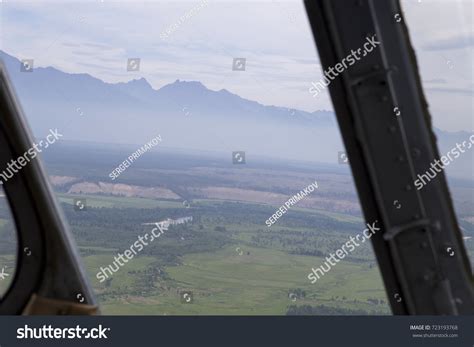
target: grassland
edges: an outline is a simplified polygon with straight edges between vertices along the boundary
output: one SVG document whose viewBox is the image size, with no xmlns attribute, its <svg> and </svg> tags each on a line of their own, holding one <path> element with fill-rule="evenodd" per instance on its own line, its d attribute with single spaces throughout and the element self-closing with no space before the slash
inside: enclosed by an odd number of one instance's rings
<svg viewBox="0 0 474 347">
<path fill-rule="evenodd" d="M 181 266 L 163 267 L 171 279 L 155 282 L 156 288 L 142 292 L 140 296 L 123 294 L 106 298 L 102 303 L 103 312 L 109 314 L 124 314 L 132 312 L 151 315 L 158 314 L 197 314 L 201 315 L 220 314 L 230 315 L 237 314 L 249 314 L 280 315 L 285 314 L 289 305 L 324 305 L 347 309 L 359 309 L 374 313 L 389 313 L 385 304 L 376 305 L 369 303 L 367 299 L 385 300 L 385 295 L 377 268 L 346 262 L 342 262 L 317 283 L 313 285 L 308 282 L 306 277 L 312 266 L 318 266 L 324 259 L 315 257 L 288 255 L 283 252 L 243 246 L 243 254 L 238 253 L 233 246 L 215 252 L 194 254 L 183 257 Z M 140 278 L 140 274 L 134 275 L 133 271 L 152 266 L 155 260 L 151 257 L 139 257 L 114 275 L 112 283 L 108 290 L 125 291 L 133 291 Z M 93 270 L 110 261 L 110 257 L 96 256 L 85 257 L 85 262 L 92 275 Z M 194 301 L 190 304 L 183 303 L 179 294 L 183 291 L 192 291 Z M 289 296 L 297 288 L 307 293 L 304 298 Z"/>
<path fill-rule="evenodd" d="M 112 263 L 113 257 L 119 250 L 123 251 L 131 244 L 134 238 L 120 247 L 102 247 L 81 245 L 80 249 L 84 256 L 84 263 L 101 302 L 102 311 L 107 314 L 184 315 L 238 314 L 283 315 L 291 305 L 322 305 L 335 308 L 342 312 L 356 310 L 370 314 L 389 314 L 380 275 L 373 259 L 364 255 L 368 251 L 361 248 L 359 254 L 363 261 L 342 261 L 330 272 L 315 284 L 311 284 L 307 278 L 308 273 L 324 261 L 322 257 L 289 253 L 290 246 L 285 243 L 288 238 L 298 243 L 302 242 L 298 233 L 308 233 L 312 228 L 301 226 L 292 228 L 293 235 L 285 235 L 287 226 L 275 226 L 270 233 L 252 219 L 249 211 L 258 212 L 258 204 L 236 204 L 247 211 L 247 219 L 236 216 L 237 221 L 225 220 L 227 202 L 199 200 L 194 202 L 189 210 L 179 204 L 178 211 L 197 216 L 197 222 L 176 231 L 172 229 L 150 249 L 128 263 L 104 283 L 100 283 L 95 276 L 100 268 Z M 320 218 L 324 217 L 337 223 L 360 225 L 361 221 L 352 216 L 298 208 L 295 212 Z M 119 205 L 116 201 L 124 198 L 87 196 L 88 205 L 91 209 L 106 210 Z M 201 251 L 193 249 L 191 245 L 199 244 L 202 240 L 217 239 L 225 236 L 225 241 L 221 246 Z M 122 206 L 130 208 L 134 204 L 141 209 L 151 203 L 145 199 L 125 199 Z M 156 206 L 170 214 L 176 213 L 175 206 L 156 200 Z M 270 247 L 264 246 L 256 236 L 277 237 Z M 181 296 L 182 291 L 190 291 L 193 295 L 193 303 L 183 303 Z M 345 241 L 345 233 L 334 232 L 332 237 L 335 244 Z M 176 256 L 172 262 L 163 261 L 163 255 L 168 252 L 174 252 Z M 332 234 L 320 229 L 320 237 L 326 240 Z M 219 225 L 225 225 L 225 231 L 214 231 Z M 215 210 L 222 211 L 222 217 L 215 218 Z M 187 243 L 177 236 L 183 236 L 192 240 Z M 273 207 L 259 207 L 272 212 Z M 239 213 L 236 208 L 231 208 L 233 213 Z"/>
</svg>

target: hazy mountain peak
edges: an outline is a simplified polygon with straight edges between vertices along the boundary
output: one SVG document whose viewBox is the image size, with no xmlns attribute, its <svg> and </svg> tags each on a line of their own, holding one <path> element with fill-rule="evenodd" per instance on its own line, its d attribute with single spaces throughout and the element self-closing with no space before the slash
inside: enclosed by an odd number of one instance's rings
<svg viewBox="0 0 474 347">
<path fill-rule="evenodd" d="M 208 88 L 204 86 L 201 82 L 197 81 L 184 81 L 177 79 L 176 81 L 161 88 L 161 89 L 166 88 L 171 88 L 175 89 L 179 88 L 181 89 L 185 88 L 190 89 L 196 89 L 209 90 Z"/>
<path fill-rule="evenodd" d="M 142 77 L 142 78 L 132 80 L 127 82 L 126 84 L 130 86 L 141 87 L 143 87 L 153 89 L 153 88 L 146 78 Z"/>
<path fill-rule="evenodd" d="M 221 88 L 218 92 L 222 94 L 233 95 L 237 95 L 224 88 L 222 90 Z"/>
</svg>

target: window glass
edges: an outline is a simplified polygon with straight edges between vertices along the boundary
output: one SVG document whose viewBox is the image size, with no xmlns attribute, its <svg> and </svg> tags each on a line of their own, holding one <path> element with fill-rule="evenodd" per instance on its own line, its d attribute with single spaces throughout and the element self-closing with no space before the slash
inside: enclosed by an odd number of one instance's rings
<svg viewBox="0 0 474 347">
<path fill-rule="evenodd" d="M 2 58 L 12 78 L 35 136 L 41 139 L 56 128 L 63 137 L 42 152 L 51 180 L 74 234 L 104 314 L 320 314 L 389 314 L 389 310 L 380 274 L 369 242 L 350 243 L 366 229 L 327 90 L 315 96 L 308 89 L 323 76 L 302 2 L 245 1 L 141 2 L 106 2 L 77 3 L 69 2 L 3 3 L 2 7 Z M 344 260 L 325 260 L 338 251 Z"/>
</svg>

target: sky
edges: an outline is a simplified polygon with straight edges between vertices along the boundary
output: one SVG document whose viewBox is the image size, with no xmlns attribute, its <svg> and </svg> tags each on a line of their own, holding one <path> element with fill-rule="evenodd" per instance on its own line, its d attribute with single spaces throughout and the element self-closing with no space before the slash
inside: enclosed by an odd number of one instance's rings
<svg viewBox="0 0 474 347">
<path fill-rule="evenodd" d="M 143 77 L 156 89 L 176 80 L 198 80 L 213 90 L 226 89 L 243 97 L 269 105 L 274 105 L 310 111 L 333 110 L 328 92 L 324 91 L 315 98 L 308 91 L 312 81 L 318 81 L 323 75 L 302 1 L 171 1 L 69 1 L 15 1 L 3 0 L 0 4 L 0 49 L 20 59 L 34 59 L 35 67 L 52 66 L 68 73 L 87 73 L 110 83 L 123 82 Z M 448 131 L 474 131 L 473 112 L 473 53 L 474 41 L 473 16 L 474 6 L 472 1 L 440 0 L 402 0 L 404 13 L 416 51 L 424 85 L 435 126 Z M 246 58 L 246 71 L 232 71 L 233 58 Z M 127 71 L 128 58 L 140 58 L 140 71 Z"/>
</svg>

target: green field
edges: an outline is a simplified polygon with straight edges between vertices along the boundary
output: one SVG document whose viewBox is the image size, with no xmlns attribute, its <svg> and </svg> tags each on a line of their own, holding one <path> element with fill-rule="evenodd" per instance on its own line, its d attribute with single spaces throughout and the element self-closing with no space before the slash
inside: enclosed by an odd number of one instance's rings
<svg viewBox="0 0 474 347">
<path fill-rule="evenodd" d="M 180 203 L 147 199 L 104 196 L 58 194 L 75 236 L 84 264 L 104 314 L 177 315 L 268 315 L 303 314 L 309 309 L 312 314 L 389 314 L 386 296 L 378 269 L 369 245 L 365 244 L 355 250 L 351 256 L 340 262 L 314 284 L 306 278 L 312 267 L 319 267 L 324 261 L 324 257 L 339 247 L 364 226 L 358 217 L 324 211 L 295 208 L 269 229 L 262 223 L 276 207 L 259 204 L 204 199 L 194 200 L 191 208 L 186 208 Z M 100 268 L 112 264 L 114 255 L 130 247 L 137 238 L 149 230 L 139 222 L 161 220 L 168 216 L 175 217 L 192 215 L 194 219 L 192 224 L 170 228 L 162 237 L 152 243 L 105 282 L 99 283 L 96 274 Z M 71 204 L 74 198 L 87 198 L 88 211 L 76 212 Z M 14 269 L 14 255 L 2 255 L 0 263 L 6 265 L 11 274 Z M 11 277 L 0 282 L 0 293 L 4 293 L 11 281 Z M 184 292 L 192 293 L 192 303 L 184 302 L 182 296 Z M 0 219 L 0 231 L 8 225 L 7 219 Z"/>
<path fill-rule="evenodd" d="M 385 296 L 376 267 L 361 266 L 348 262 L 341 262 L 316 284 L 310 284 L 306 277 L 312 266 L 318 266 L 324 259 L 313 257 L 288 255 L 282 252 L 248 247 L 241 247 L 244 252 L 241 256 L 232 246 L 216 252 L 190 255 L 183 258 L 183 265 L 163 268 L 172 279 L 158 280 L 154 283 L 156 288 L 143 292 L 139 295 L 129 295 L 125 292 L 135 292 L 142 275 L 130 273 L 136 270 L 152 267 L 155 260 L 150 257 L 139 257 L 126 265 L 114 275 L 111 286 L 106 289 L 97 285 L 98 293 L 116 291 L 124 294 L 114 295 L 102 302 L 102 311 L 107 314 L 127 314 L 131 312 L 139 314 L 193 314 L 206 315 L 215 314 L 244 315 L 253 314 L 276 315 L 285 314 L 289 305 L 324 305 L 347 309 L 361 309 L 375 313 L 389 313 L 385 304 L 375 305 L 367 302 L 367 298 L 385 300 Z M 86 266 L 92 278 L 99 267 L 111 261 L 111 257 L 97 256 L 85 257 Z M 193 295 L 193 302 L 189 304 L 181 303 L 180 291 L 191 291 Z M 307 295 L 303 298 L 288 297 L 292 289 L 303 289 Z M 99 283 L 94 277 L 93 284 Z"/>
<path fill-rule="evenodd" d="M 323 257 L 294 254 L 288 251 L 292 249 L 287 243 L 288 238 L 299 244 L 301 240 L 299 233 L 313 232 L 314 228 L 299 226 L 293 227 L 289 235 L 285 225 L 272 227 L 270 233 L 248 217 L 225 221 L 225 231 L 214 231 L 224 220 L 209 214 L 208 210 L 224 209 L 225 204 L 221 201 L 201 201 L 193 201 L 193 208 L 187 209 L 178 204 L 178 211 L 193 215 L 200 214 L 199 222 L 176 230 L 172 228 L 160 239 L 156 240 L 151 247 L 125 265 L 108 281 L 101 283 L 94 277 L 100 268 L 112 263 L 113 257 L 119 251 L 128 248 L 142 231 L 129 231 L 134 235 L 128 243 L 123 243 L 116 247 L 81 245 L 85 265 L 100 301 L 103 314 L 188 315 L 285 315 L 290 306 L 323 306 L 338 309 L 341 313 L 362 312 L 369 314 L 388 314 L 389 310 L 378 269 L 370 255 L 370 247 L 365 247 L 353 253 L 362 259 L 357 261 L 342 261 L 313 285 L 306 278 L 312 267 L 320 266 L 324 261 Z M 356 218 L 339 214 L 300 209 L 294 213 L 315 215 L 339 223 L 343 221 L 350 226 L 357 222 Z M 121 197 L 101 197 L 87 196 L 88 205 L 93 209 L 106 202 L 116 207 Z M 326 242 L 329 236 L 337 246 L 346 240 L 346 234 L 321 230 L 319 236 Z M 260 244 L 256 237 L 277 238 L 270 248 Z M 177 214 L 175 208 L 157 201 L 161 211 Z M 183 302 L 181 296 L 184 291 L 191 291 L 193 296 L 192 304 Z M 206 248 L 207 240 L 218 240 L 220 237 L 225 240 L 222 245 Z M 144 202 L 126 199 L 125 204 L 132 204 L 143 209 Z M 168 251 L 178 254 L 171 262 L 163 260 Z M 247 208 L 257 213 L 257 206 L 238 204 L 239 208 Z M 193 248 L 202 241 L 204 245 L 204 252 Z M 180 245 L 193 237 L 192 243 Z M 185 241 L 180 240 L 179 235 L 186 235 Z M 273 207 L 261 207 L 272 211 Z M 240 213 L 232 209 L 233 214 Z"/>
</svg>

